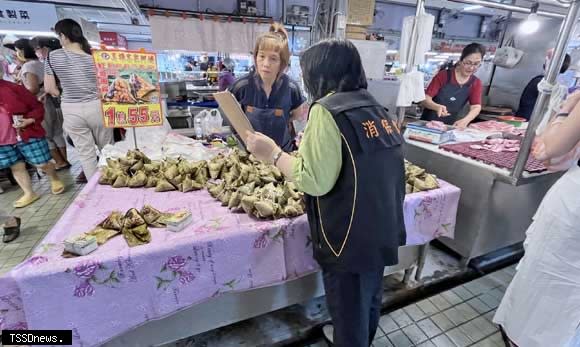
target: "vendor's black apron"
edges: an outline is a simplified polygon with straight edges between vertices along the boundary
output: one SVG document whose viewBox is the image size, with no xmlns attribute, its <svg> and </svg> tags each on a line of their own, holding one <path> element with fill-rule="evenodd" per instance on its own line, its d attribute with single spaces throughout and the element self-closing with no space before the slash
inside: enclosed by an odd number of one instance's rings
<svg viewBox="0 0 580 347">
<path fill-rule="evenodd" d="M 447 70 L 447 83 L 442 87 L 437 95 L 432 99 L 435 103 L 446 106 L 447 110 L 450 115 L 445 117 L 438 117 L 437 112 L 426 108 L 423 113 L 421 119 L 428 121 L 436 120 L 452 126 L 459 118 L 459 114 L 469 99 L 470 89 L 475 80 L 475 76 L 471 76 L 469 80 L 462 87 L 451 82 L 452 80 L 452 74 L 455 70 Z"/>
<path fill-rule="evenodd" d="M 254 129 L 272 138 L 281 149 L 287 152 L 295 150 L 293 138 L 290 125 L 290 109 L 292 104 L 291 97 L 291 90 L 289 84 L 289 79 L 280 80 L 281 85 L 275 86 L 276 91 L 272 90 L 272 93 L 283 93 L 281 97 L 277 102 L 277 108 L 271 106 L 275 105 L 267 105 L 261 108 L 251 105 L 245 105 L 245 112 Z"/>
</svg>

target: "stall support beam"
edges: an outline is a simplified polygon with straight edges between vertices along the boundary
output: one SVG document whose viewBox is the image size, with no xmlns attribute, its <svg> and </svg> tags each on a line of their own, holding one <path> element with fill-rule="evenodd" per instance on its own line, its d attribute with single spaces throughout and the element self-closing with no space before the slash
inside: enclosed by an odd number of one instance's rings
<svg viewBox="0 0 580 347">
<path fill-rule="evenodd" d="M 346 25 L 348 18 L 349 0 L 337 0 L 335 7 L 335 11 L 330 15 L 331 22 L 335 15 L 339 16 L 338 20 L 334 34 L 335 38 L 340 39 L 346 39 Z M 331 31 L 334 28 L 330 28 Z"/>
<path fill-rule="evenodd" d="M 421 12 L 421 9 L 424 8 L 425 0 L 417 0 L 416 6 L 415 19 L 413 23 L 410 39 L 412 39 L 408 47 L 407 61 L 405 63 L 405 68 L 404 72 L 408 73 L 412 71 L 415 64 L 415 57 L 417 45 L 418 18 Z M 397 113 L 399 124 L 402 124 L 405 116 L 406 111 L 406 107 L 397 107 Z"/>
<path fill-rule="evenodd" d="M 536 129 L 542 121 L 543 117 L 547 110 L 550 100 L 550 94 L 540 90 L 539 95 L 530 118 L 530 121 L 513 170 L 511 173 L 511 179 L 513 183 L 517 183 L 521 176 L 525 168 L 535 136 Z M 573 1 L 565 18 L 560 31 L 552 59 L 548 68 L 547 74 L 545 78 L 548 83 L 552 85 L 555 84 L 560 69 L 565 57 L 565 54 L 568 43 L 575 26 L 580 8 L 580 2 Z"/>
<path fill-rule="evenodd" d="M 499 43 L 498 48 L 503 46 L 505 41 L 505 37 L 508 29 L 510 21 L 511 21 L 513 12 L 512 11 L 508 11 L 503 29 L 500 35 Z M 493 64 L 489 82 L 485 95 L 489 96 L 495 75 L 497 67 L 495 64 Z M 512 0 L 511 4 L 513 5 L 515 2 L 515 0 Z"/>
</svg>

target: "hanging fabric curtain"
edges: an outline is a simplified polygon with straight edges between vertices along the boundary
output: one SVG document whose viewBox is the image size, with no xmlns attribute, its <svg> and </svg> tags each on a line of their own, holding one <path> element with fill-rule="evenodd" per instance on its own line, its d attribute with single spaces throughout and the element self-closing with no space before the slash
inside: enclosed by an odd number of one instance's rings
<svg viewBox="0 0 580 347">
<path fill-rule="evenodd" d="M 150 17 L 150 22 L 152 34 L 152 45 L 155 50 L 180 50 L 210 52 L 239 53 L 248 53 L 252 51 L 257 37 L 262 33 L 267 32 L 269 28 L 269 24 L 215 21 L 210 17 L 203 20 L 196 18 L 186 18 L 178 17 L 154 15 Z"/>
<path fill-rule="evenodd" d="M 435 19 L 432 15 L 426 13 L 424 7 L 421 7 L 417 17 L 413 16 L 404 18 L 400 44 L 400 61 L 408 66 L 413 65 L 411 70 L 403 74 L 400 78 L 400 85 L 399 92 L 396 103 L 396 107 L 408 107 L 425 99 L 424 86 L 424 76 L 422 72 L 415 70 L 417 65 L 424 64 L 425 60 L 425 55 L 431 48 L 432 33 Z M 412 44 L 416 45 L 414 57 L 409 56 Z M 417 27 L 415 39 L 411 37 L 415 23 Z"/>
<path fill-rule="evenodd" d="M 420 13 L 417 17 L 413 16 L 404 17 L 399 50 L 400 54 L 400 62 L 407 64 L 410 62 L 409 51 L 413 40 L 412 40 L 411 36 L 414 22 L 417 21 L 417 35 L 415 36 L 416 48 L 414 59 L 414 65 L 425 64 L 425 55 L 431 48 L 432 34 L 435 20 L 434 16 L 426 13 L 424 7 L 422 7 Z"/>
</svg>

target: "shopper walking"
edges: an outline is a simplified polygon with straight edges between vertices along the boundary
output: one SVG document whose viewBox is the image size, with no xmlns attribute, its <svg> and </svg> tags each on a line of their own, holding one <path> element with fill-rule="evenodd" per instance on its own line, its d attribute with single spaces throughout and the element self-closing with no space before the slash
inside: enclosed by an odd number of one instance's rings
<svg viewBox="0 0 580 347">
<path fill-rule="evenodd" d="M 304 99 L 298 84 L 291 80 L 285 72 L 289 64 L 290 54 L 288 43 L 288 35 L 282 24 L 274 23 L 270 28 L 269 32 L 261 35 L 257 40 L 254 51 L 254 59 L 255 67 L 246 75 L 237 80 L 230 89 L 244 110 L 254 129 L 272 138 L 284 151 L 291 151 L 296 148 L 294 141 L 295 134 L 290 121 L 302 118 Z"/>
<path fill-rule="evenodd" d="M 101 111 L 101 105 L 97 85 L 95 65 L 91 56 L 90 46 L 83 34 L 80 25 L 72 19 L 64 19 L 55 24 L 55 31 L 58 36 L 63 48 L 50 52 L 45 67 L 45 85 L 47 92 L 53 96 L 60 96 L 63 115 L 63 123 L 65 132 L 70 136 L 78 152 L 85 176 L 89 179 L 97 170 L 97 157 L 96 148 L 101 149 L 106 145 L 113 143 L 113 131 L 104 127 Z M 57 86 L 57 78 L 62 89 L 62 95 Z"/>
<path fill-rule="evenodd" d="M 42 125 L 46 133 L 46 138 L 48 142 L 52 157 L 54 160 L 57 171 L 68 168 L 72 165 L 68 164 L 66 144 L 63 129 L 63 121 L 59 98 L 47 94 L 42 90 L 36 95 L 40 95 L 39 100 L 44 103 L 45 111 L 44 119 Z M 30 46 L 41 65 L 40 73 L 44 81 L 44 65 L 50 51 L 61 48 L 57 38 L 43 37 L 34 37 L 30 42 Z"/>
<path fill-rule="evenodd" d="M 47 142 L 44 136 L 45 132 L 41 125 L 44 114 L 44 106 L 25 87 L 0 79 L 0 169 L 10 168 L 15 179 L 20 187 L 24 191 L 24 195 L 14 203 L 14 207 L 19 208 L 26 207 L 40 198 L 33 190 L 30 177 L 26 168 L 25 162 L 42 169 L 50 178 L 52 194 L 61 194 L 64 190 L 64 186 L 57 176 L 54 165 L 51 160 Z M 14 116 L 22 116 L 21 120 L 14 122 Z"/>
<path fill-rule="evenodd" d="M 367 84 L 359 53 L 350 41 L 329 40 L 318 43 L 304 52 L 301 61 L 305 87 L 314 101 L 297 157 L 286 154 L 274 140 L 261 133 L 248 134 L 247 147 L 258 159 L 275 165 L 307 195 L 306 204 L 315 258 L 322 268 L 328 309 L 334 326 L 334 334 L 327 338 L 339 347 L 369 347 L 374 337 L 380 317 L 384 266 L 398 264 L 398 248 L 405 244 L 406 238 L 403 214 L 405 191 L 405 177 L 402 147 L 403 140 L 396 123 L 366 90 Z"/>
<path fill-rule="evenodd" d="M 580 163 L 574 165 L 554 184 L 541 203 L 528 230 L 524 245 L 526 251 L 517 268 L 517 272 L 509 286 L 493 320 L 503 328 L 505 338 L 521 347 L 544 347 L 549 346 L 578 347 L 580 342 L 580 257 L 578 256 L 580 248 L 580 202 Z M 576 155 L 576 147 L 580 145 L 580 93 L 577 92 L 568 97 L 560 115 L 556 120 L 538 139 L 534 147 L 534 154 L 537 159 L 561 162 L 561 156 Z"/>
</svg>

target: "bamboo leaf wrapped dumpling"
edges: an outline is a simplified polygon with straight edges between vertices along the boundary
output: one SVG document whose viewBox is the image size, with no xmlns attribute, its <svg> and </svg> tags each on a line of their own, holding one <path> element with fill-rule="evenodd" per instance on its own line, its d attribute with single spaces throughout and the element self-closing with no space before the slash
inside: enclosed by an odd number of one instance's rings
<svg viewBox="0 0 580 347">
<path fill-rule="evenodd" d="M 146 185 L 148 179 L 146 174 L 142 171 L 138 171 L 133 177 L 131 177 L 128 183 L 128 186 L 132 188 L 136 188 L 143 187 Z"/>
<path fill-rule="evenodd" d="M 144 164 L 143 169 L 146 173 L 151 174 L 158 172 L 161 168 L 161 163 L 155 162 L 153 162 L 149 164 Z"/>
<path fill-rule="evenodd" d="M 176 190 L 176 187 L 174 186 L 169 182 L 166 179 L 162 178 L 163 179 L 159 179 L 157 185 L 155 189 L 156 192 L 164 192 Z"/>
<path fill-rule="evenodd" d="M 107 167 L 111 169 L 121 169 L 121 165 L 117 159 L 108 158 L 106 159 L 107 165 Z"/>
<path fill-rule="evenodd" d="M 116 188 L 120 188 L 127 187 L 129 181 L 129 177 L 127 174 L 123 173 L 121 173 L 115 180 L 114 184 L 113 182 L 113 187 Z"/>
<path fill-rule="evenodd" d="M 172 184 L 177 187 L 178 186 L 183 182 L 184 178 L 182 175 L 178 175 L 171 179 L 168 179 L 168 181 Z"/>
<path fill-rule="evenodd" d="M 139 161 L 132 166 L 131 165 L 130 171 L 134 173 L 136 173 L 138 171 L 143 169 L 144 168 L 144 164 L 142 160 L 139 160 Z"/>
<path fill-rule="evenodd" d="M 164 172 L 164 177 L 168 180 L 170 180 L 174 178 L 179 175 L 179 171 L 177 165 L 172 165 L 168 167 L 167 167 Z"/>
<path fill-rule="evenodd" d="M 147 182 L 145 186 L 147 188 L 153 188 L 157 186 L 158 182 L 158 178 L 154 176 L 150 176 L 147 178 Z"/>
<path fill-rule="evenodd" d="M 223 190 L 225 186 L 225 182 L 222 182 L 218 184 L 210 183 L 210 188 L 209 186 L 208 191 L 212 197 L 217 199 L 217 198 L 221 193 Z"/>
<path fill-rule="evenodd" d="M 192 181 L 192 187 L 194 191 L 200 190 L 204 188 L 204 184 L 202 184 L 196 181 Z"/>
<path fill-rule="evenodd" d="M 178 187 L 180 191 L 184 193 L 189 192 L 194 190 L 193 185 L 193 180 L 188 176 L 186 176 L 182 181 L 182 182 L 178 184 Z"/>
<path fill-rule="evenodd" d="M 255 212 L 256 217 L 261 218 L 267 218 L 274 217 L 277 211 L 278 207 L 278 205 L 270 201 L 266 201 L 262 200 L 263 201 L 259 201 L 255 202 L 255 208 L 256 214 Z"/>
<path fill-rule="evenodd" d="M 248 215 L 252 215 L 254 211 L 256 202 L 257 202 L 257 198 L 254 196 L 244 196 L 241 200 L 241 204 L 242 208 Z"/>
<path fill-rule="evenodd" d="M 101 174 L 99 178 L 98 183 L 102 185 L 112 185 L 114 182 L 116 178 L 116 175 L 113 179 L 112 174 L 112 169 L 107 167 L 101 171 Z"/>
<path fill-rule="evenodd" d="M 215 161 L 211 161 L 208 165 L 210 178 L 212 179 L 216 179 L 219 177 L 223 167 L 224 167 L 225 161 L 223 160 L 217 160 Z"/>
<path fill-rule="evenodd" d="M 144 205 L 141 211 L 141 214 L 147 225 L 158 227 L 162 227 L 163 226 L 159 226 L 155 223 L 162 215 L 162 213 L 153 207 L 149 205 Z"/>
<path fill-rule="evenodd" d="M 184 176 L 193 173 L 194 169 L 193 165 L 189 162 L 185 160 L 182 160 L 178 165 L 178 170 L 180 175 Z"/>
<path fill-rule="evenodd" d="M 241 198 L 242 196 L 239 191 L 236 191 L 232 193 L 228 202 L 227 206 L 229 209 L 233 209 L 238 208 L 241 203 Z"/>
<path fill-rule="evenodd" d="M 141 215 L 137 209 L 133 208 L 130 208 L 125 215 L 123 227 L 126 228 L 131 228 L 142 225 L 146 223 L 145 219 Z"/>
<path fill-rule="evenodd" d="M 118 231 L 122 230 L 124 223 L 124 216 L 118 211 L 113 211 L 107 218 L 97 225 L 105 229 L 118 230 Z"/>
<path fill-rule="evenodd" d="M 120 234 L 122 232 L 119 230 L 107 229 L 97 226 L 97 227 L 90 231 L 85 233 L 85 235 L 91 236 L 95 237 L 98 245 L 100 246 L 104 244 L 110 239 Z"/>
<path fill-rule="evenodd" d="M 130 228 L 124 228 L 122 232 L 125 239 L 129 247 L 133 247 L 146 244 L 151 241 L 151 235 L 146 224 L 145 224 Z"/>
<path fill-rule="evenodd" d="M 249 195 L 253 194 L 254 191 L 256 186 L 255 182 L 251 182 L 249 183 L 248 183 L 239 188 L 238 191 L 239 192 L 244 195 Z"/>
</svg>

